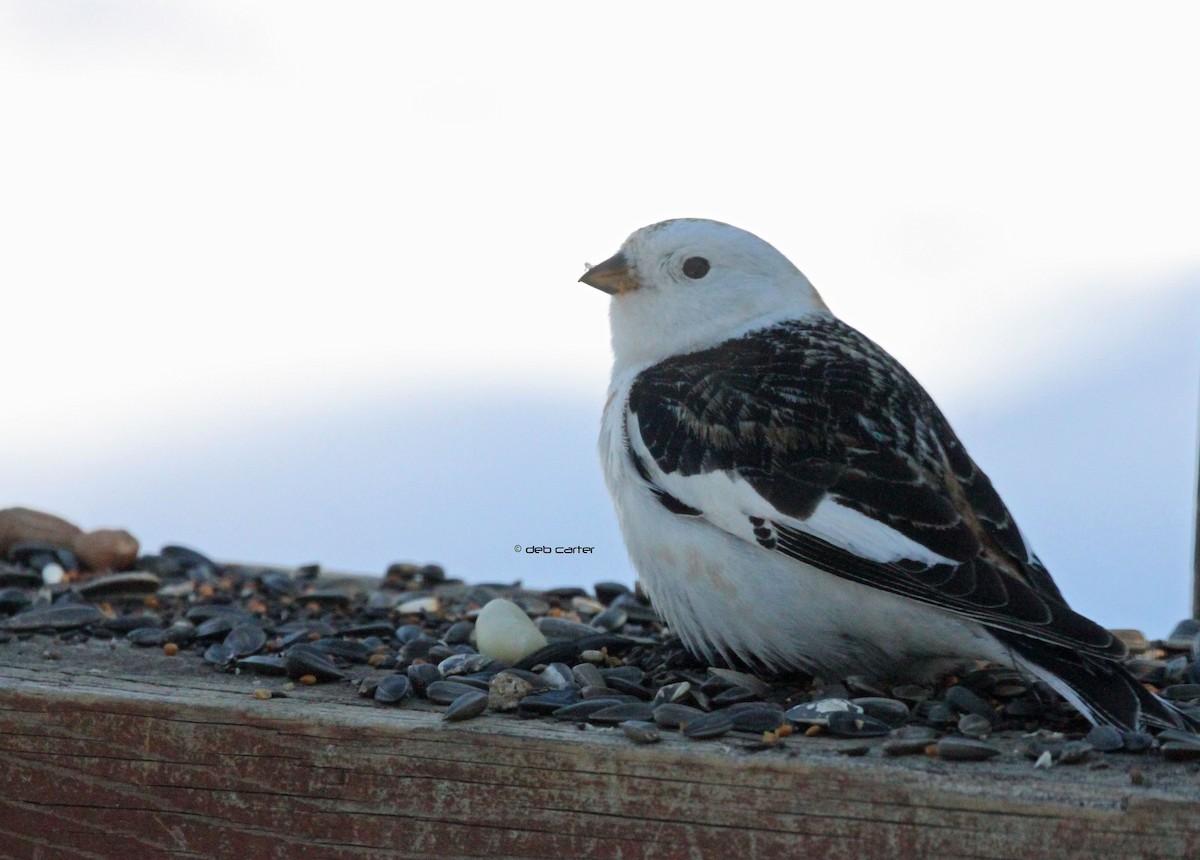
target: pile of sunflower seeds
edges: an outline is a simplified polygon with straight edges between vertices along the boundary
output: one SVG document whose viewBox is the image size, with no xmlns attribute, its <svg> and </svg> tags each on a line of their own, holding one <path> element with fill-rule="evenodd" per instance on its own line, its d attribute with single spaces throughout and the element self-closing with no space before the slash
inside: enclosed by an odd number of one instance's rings
<svg viewBox="0 0 1200 860">
<path fill-rule="evenodd" d="M 28 542 L 13 547 L 0 565 L 0 643 L 49 634 L 66 641 L 124 638 L 137 647 L 161 649 L 166 656 L 203 660 L 220 672 L 279 677 L 279 691 L 247 683 L 254 696 L 269 698 L 296 684 L 340 683 L 383 707 L 401 707 L 422 699 L 443 707 L 444 721 L 468 720 L 489 712 L 619 730 L 633 743 L 654 743 L 669 731 L 697 740 L 725 737 L 749 752 L 783 748 L 785 738 L 818 735 L 845 739 L 844 754 L 929 755 L 948 761 L 985 761 L 1014 746 L 1038 767 L 1085 762 L 1104 767 L 1104 753 L 1153 754 L 1172 761 L 1200 761 L 1200 736 L 1169 730 L 1156 735 L 1092 726 L 1044 684 L 1001 666 L 983 666 L 939 684 L 881 687 L 860 676 L 817 685 L 808 675 L 767 676 L 751 667 L 700 663 L 666 628 L 642 594 L 617 583 L 536 591 L 509 584 L 469 584 L 448 577 L 438 565 L 394 564 L 381 579 L 322 578 L 316 565 L 297 570 L 222 564 L 186 547 L 170 546 L 138 560 L 133 572 L 85 576 L 68 550 Z M 1200 621 L 1187 619 L 1162 641 L 1148 641 L 1137 631 L 1117 631 L 1130 647 L 1129 669 L 1152 689 L 1200 718 Z M 481 654 L 475 648 L 475 622 L 484 606 L 499 597 L 514 602 L 531 619 L 548 643 L 510 666 Z M 57 572 L 48 586 L 46 569 Z"/>
</svg>

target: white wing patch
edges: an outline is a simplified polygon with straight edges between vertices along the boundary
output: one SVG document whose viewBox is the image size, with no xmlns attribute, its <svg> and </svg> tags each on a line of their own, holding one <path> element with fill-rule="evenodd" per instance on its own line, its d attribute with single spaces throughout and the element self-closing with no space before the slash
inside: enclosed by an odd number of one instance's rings
<svg viewBox="0 0 1200 860">
<path fill-rule="evenodd" d="M 630 445 L 647 470 L 654 484 L 688 506 L 699 510 L 705 519 L 725 531 L 751 543 L 757 542 L 751 517 L 782 525 L 804 532 L 870 561 L 884 563 L 908 560 L 926 564 L 958 564 L 881 522 L 838 503 L 835 496 L 826 495 L 807 519 L 798 519 L 781 513 L 737 473 L 724 470 L 686 476 L 662 471 L 646 447 L 640 433 L 636 414 L 627 411 L 627 425 Z"/>
<path fill-rule="evenodd" d="M 957 565 L 958 563 L 935 552 L 897 531 L 889 526 L 858 511 L 839 504 L 834 496 L 827 495 L 817 506 L 808 520 L 794 521 L 797 528 L 872 561 L 886 563 L 906 559 L 929 564 L 944 564 Z"/>
</svg>

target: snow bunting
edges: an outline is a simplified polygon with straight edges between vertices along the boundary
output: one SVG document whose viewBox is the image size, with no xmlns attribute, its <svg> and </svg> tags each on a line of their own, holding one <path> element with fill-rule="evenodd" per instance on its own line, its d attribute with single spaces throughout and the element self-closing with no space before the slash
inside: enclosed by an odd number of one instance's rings
<svg viewBox="0 0 1200 860">
<path fill-rule="evenodd" d="M 1120 663 L 1126 648 L 1111 632 L 1071 610 L 988 480 L 919 383 L 885 351 L 833 315 L 805 276 L 770 244 L 745 231 L 709 220 L 679 218 L 633 232 L 615 256 L 589 269 L 580 281 L 609 294 L 614 364 L 599 442 L 604 471 L 631 559 L 656 608 L 692 651 L 705 657 L 739 658 L 774 670 L 801 669 L 832 681 L 856 672 L 884 681 L 926 680 L 976 659 L 1010 665 L 1047 682 L 1094 723 L 1133 729 L 1148 725 L 1195 729 L 1192 720 L 1146 690 Z"/>
</svg>

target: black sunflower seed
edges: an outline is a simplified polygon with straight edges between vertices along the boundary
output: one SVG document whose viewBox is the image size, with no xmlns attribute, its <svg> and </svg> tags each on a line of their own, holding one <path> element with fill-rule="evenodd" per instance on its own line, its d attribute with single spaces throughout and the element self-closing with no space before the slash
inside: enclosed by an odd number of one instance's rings
<svg viewBox="0 0 1200 860">
<path fill-rule="evenodd" d="M 453 701 L 442 715 L 443 721 L 459 721 L 471 719 L 479 716 L 487 709 L 488 695 L 485 691 L 473 690 L 464 693 Z"/>
</svg>

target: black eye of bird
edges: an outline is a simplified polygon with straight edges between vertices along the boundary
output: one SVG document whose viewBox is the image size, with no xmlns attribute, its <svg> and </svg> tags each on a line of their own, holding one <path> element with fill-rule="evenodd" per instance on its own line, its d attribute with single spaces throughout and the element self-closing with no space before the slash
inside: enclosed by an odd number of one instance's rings
<svg viewBox="0 0 1200 860">
<path fill-rule="evenodd" d="M 684 261 L 682 269 L 683 273 L 689 278 L 694 279 L 699 279 L 704 277 L 710 269 L 710 264 L 708 260 L 702 257 L 690 257 Z"/>
</svg>

